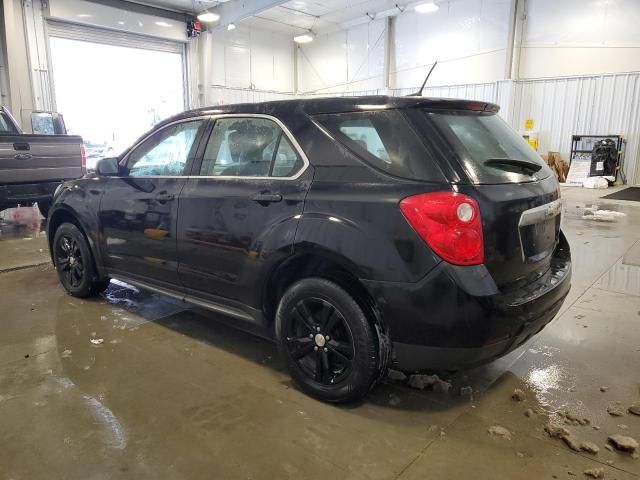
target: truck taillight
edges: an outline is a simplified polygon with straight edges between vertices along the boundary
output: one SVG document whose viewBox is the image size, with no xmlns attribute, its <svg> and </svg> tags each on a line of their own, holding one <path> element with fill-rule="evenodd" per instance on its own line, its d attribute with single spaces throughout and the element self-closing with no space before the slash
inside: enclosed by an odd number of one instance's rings
<svg viewBox="0 0 640 480">
<path fill-rule="evenodd" d="M 86 168 L 87 162 L 86 153 L 84 145 L 81 145 L 81 159 L 82 169 L 83 173 L 86 173 Z"/>
<path fill-rule="evenodd" d="M 473 198 L 463 194 L 452 192 L 433 192 L 407 197 L 400 202 L 401 211 L 409 223 L 420 236 L 432 249 L 436 254 L 449 263 L 457 265 L 476 265 L 484 262 L 484 251 L 482 227 L 479 206 Z"/>
</svg>

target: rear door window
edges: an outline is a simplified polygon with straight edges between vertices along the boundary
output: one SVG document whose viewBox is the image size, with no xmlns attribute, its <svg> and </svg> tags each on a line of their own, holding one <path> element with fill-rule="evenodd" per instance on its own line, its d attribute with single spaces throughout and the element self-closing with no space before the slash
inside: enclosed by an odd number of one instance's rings
<svg viewBox="0 0 640 480">
<path fill-rule="evenodd" d="M 372 111 L 319 115 L 314 118 L 337 139 L 359 157 L 375 168 L 395 176 L 411 179 L 427 181 L 443 181 L 444 176 L 416 132 L 401 112 L 397 110 L 385 110 L 383 111 Z"/>
<path fill-rule="evenodd" d="M 290 177 L 299 172 L 304 165 L 303 160 L 293 147 L 282 129 L 272 120 L 259 117 L 234 117 L 217 119 L 206 147 L 200 172 L 200 176 L 241 177 Z"/>
<path fill-rule="evenodd" d="M 551 170 L 539 155 L 525 142 L 523 138 L 496 114 L 484 114 L 464 111 L 446 112 L 422 111 L 423 119 L 433 123 L 457 153 L 463 168 L 472 183 L 481 184 L 520 183 L 544 179 L 551 175 Z"/>
</svg>

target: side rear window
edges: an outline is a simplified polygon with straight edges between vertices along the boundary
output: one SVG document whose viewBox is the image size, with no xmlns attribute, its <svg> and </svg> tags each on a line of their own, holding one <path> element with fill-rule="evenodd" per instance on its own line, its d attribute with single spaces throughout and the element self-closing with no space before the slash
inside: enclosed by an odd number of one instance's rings
<svg viewBox="0 0 640 480">
<path fill-rule="evenodd" d="M 386 110 L 382 111 L 372 111 L 319 115 L 314 118 L 339 141 L 362 159 L 375 168 L 395 176 L 426 181 L 443 181 L 443 175 L 415 131 L 401 112 L 397 110 Z"/>
</svg>

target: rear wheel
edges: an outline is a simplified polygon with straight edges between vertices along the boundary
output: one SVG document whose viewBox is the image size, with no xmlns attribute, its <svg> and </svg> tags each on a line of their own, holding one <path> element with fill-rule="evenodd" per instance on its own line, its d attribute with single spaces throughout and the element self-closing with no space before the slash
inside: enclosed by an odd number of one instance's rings
<svg viewBox="0 0 640 480">
<path fill-rule="evenodd" d="M 87 297 L 97 295 L 108 287 L 109 279 L 99 279 L 94 266 L 94 261 L 86 238 L 76 225 L 69 223 L 64 223 L 55 232 L 53 244 L 53 254 L 54 262 L 60 281 L 67 292 L 76 297 Z"/>
<path fill-rule="evenodd" d="M 374 384 L 379 375 L 377 341 L 375 333 L 361 307 L 344 289 L 332 282 L 319 278 L 309 278 L 298 282 L 288 289 L 281 299 L 276 315 L 276 332 L 281 352 L 292 377 L 304 392 L 321 400 L 334 403 L 353 401 L 366 394 Z"/>
</svg>

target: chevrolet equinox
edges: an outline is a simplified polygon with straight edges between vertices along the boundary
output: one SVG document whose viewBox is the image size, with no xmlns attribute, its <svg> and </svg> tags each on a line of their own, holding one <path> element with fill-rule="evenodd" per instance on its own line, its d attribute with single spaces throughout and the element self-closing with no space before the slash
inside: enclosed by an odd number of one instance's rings
<svg viewBox="0 0 640 480">
<path fill-rule="evenodd" d="M 453 370 L 488 362 L 523 344 L 552 320 L 570 290 L 571 265 L 569 245 L 560 228 L 561 202 L 558 181 L 543 160 L 497 114 L 498 106 L 484 102 L 430 98 L 373 96 L 292 100 L 205 108 L 182 113 L 157 125 L 118 158 L 101 159 L 94 175 L 65 183 L 56 192 L 47 225 L 51 256 L 62 284 L 70 294 L 81 298 L 99 294 L 113 278 L 215 311 L 237 327 L 276 341 L 292 378 L 303 391 L 327 402 L 348 402 L 364 395 L 393 367 L 404 371 Z"/>
</svg>

